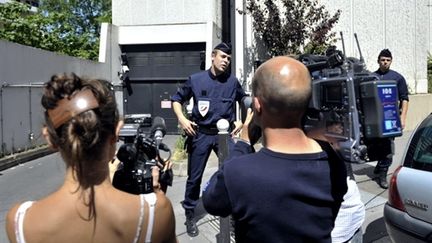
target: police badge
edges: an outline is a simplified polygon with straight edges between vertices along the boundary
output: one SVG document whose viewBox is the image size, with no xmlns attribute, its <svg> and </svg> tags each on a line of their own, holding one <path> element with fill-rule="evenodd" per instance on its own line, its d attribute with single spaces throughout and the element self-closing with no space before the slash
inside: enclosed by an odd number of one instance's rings
<svg viewBox="0 0 432 243">
<path fill-rule="evenodd" d="M 208 113 L 210 104 L 210 101 L 207 101 L 202 100 L 198 101 L 198 108 L 199 112 L 203 118 L 207 113 Z"/>
</svg>

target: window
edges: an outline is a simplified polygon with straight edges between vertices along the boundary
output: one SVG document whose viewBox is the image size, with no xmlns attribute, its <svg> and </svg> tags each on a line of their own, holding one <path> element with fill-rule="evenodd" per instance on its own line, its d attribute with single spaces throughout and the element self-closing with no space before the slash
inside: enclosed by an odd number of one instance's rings
<svg viewBox="0 0 432 243">
<path fill-rule="evenodd" d="M 404 162 L 404 166 L 410 167 L 416 169 L 424 170 L 428 171 L 432 171 L 432 115 L 429 115 L 421 124 L 417 129 L 410 142 L 406 157 Z"/>
</svg>

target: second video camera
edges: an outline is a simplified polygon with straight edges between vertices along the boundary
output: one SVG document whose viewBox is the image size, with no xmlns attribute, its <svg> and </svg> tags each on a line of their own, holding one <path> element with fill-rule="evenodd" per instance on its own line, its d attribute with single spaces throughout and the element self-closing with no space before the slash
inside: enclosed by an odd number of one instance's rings
<svg viewBox="0 0 432 243">
<path fill-rule="evenodd" d="M 345 161 L 360 163 L 381 159 L 391 153 L 391 148 L 386 147 L 391 143 L 384 142 L 393 137 L 402 136 L 402 131 L 399 113 L 397 84 L 395 80 L 379 80 L 378 76 L 366 70 L 356 34 L 354 34 L 360 55 L 359 59 L 351 57 L 346 58 L 344 54 L 334 48 L 330 48 L 324 56 L 302 55 L 298 58 L 308 67 L 312 77 L 312 98 L 304 120 L 304 129 L 311 137 L 325 138 Z"/>
<path fill-rule="evenodd" d="M 171 152 L 168 146 L 161 142 L 166 132 L 165 122 L 163 118 L 155 117 L 153 123 L 149 137 L 141 130 L 143 129 L 138 128 L 134 139 L 132 143 L 126 143 L 121 146 L 116 154 L 121 163 L 114 174 L 113 181 L 113 186 L 123 191 L 134 194 L 144 194 L 153 192 L 153 185 L 152 168 L 158 165 L 161 169 L 160 180 L 158 181 L 162 184 L 171 186 L 173 178 L 172 170 L 162 171 L 162 169 L 171 156 Z M 167 159 L 162 159 L 160 155 L 160 150 L 167 152 L 169 155 Z M 128 139 L 124 139 L 125 141 L 129 141 Z"/>
<path fill-rule="evenodd" d="M 379 80 L 377 76 L 366 70 L 362 55 L 357 40 L 357 44 L 361 59 L 350 57 L 346 58 L 343 52 L 331 47 L 325 55 L 302 54 L 297 59 L 307 66 L 312 78 L 312 96 L 308 110 L 305 115 L 303 125 L 305 131 L 309 136 L 329 142 L 342 159 L 348 162 L 362 163 L 377 160 L 385 157 L 390 149 L 386 147 L 390 143 L 382 142 L 389 138 L 401 136 L 402 132 L 398 104 L 398 88 L 395 80 Z M 242 101 L 242 117 L 245 117 L 246 109 L 251 106 L 251 98 L 248 97 Z"/>
</svg>

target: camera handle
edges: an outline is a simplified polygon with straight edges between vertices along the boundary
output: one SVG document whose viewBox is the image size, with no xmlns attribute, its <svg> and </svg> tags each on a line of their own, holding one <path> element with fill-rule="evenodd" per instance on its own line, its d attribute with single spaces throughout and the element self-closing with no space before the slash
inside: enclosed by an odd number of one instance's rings
<svg viewBox="0 0 432 243">
<path fill-rule="evenodd" d="M 163 143 L 160 143 L 157 147 L 156 152 L 157 150 L 157 156 L 161 159 L 163 164 L 164 164 L 170 160 L 172 154 L 171 151 L 167 145 Z M 165 159 L 163 159 L 160 155 L 160 150 L 161 150 L 168 153 L 168 157 Z"/>
</svg>

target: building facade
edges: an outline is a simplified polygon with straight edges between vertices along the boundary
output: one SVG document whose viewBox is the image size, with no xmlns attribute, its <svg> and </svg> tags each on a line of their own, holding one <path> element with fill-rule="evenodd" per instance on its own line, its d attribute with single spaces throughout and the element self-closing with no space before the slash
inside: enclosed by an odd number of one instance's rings
<svg viewBox="0 0 432 243">
<path fill-rule="evenodd" d="M 116 51 L 124 58 L 114 67 L 119 69 L 127 63 L 128 77 L 127 81 L 122 77 L 122 82 L 127 86 L 123 93 L 123 113 L 128 114 L 149 114 L 154 117 L 159 115 L 164 118 L 170 133 L 178 133 L 177 120 L 172 110 L 170 98 L 181 84 L 185 82 L 190 74 L 208 68 L 211 61 L 210 54 L 213 47 L 222 40 L 222 1 L 210 0 L 203 1 L 199 0 L 191 1 L 176 0 L 144 1 L 134 1 L 120 0 L 112 2 L 112 23 L 116 33 L 111 35 L 111 39 L 118 44 L 119 50 Z"/>
<path fill-rule="evenodd" d="M 127 57 L 132 92 L 123 92 L 124 113 L 149 113 L 155 116 L 163 116 L 171 128 L 171 132 L 175 132 L 177 121 L 170 107 L 169 98 L 191 73 L 209 68 L 211 60 L 211 49 L 221 41 L 231 42 L 233 46 L 232 70 L 246 89 L 249 90 L 255 60 L 260 58 L 257 48 L 260 44 L 255 40 L 252 22 L 249 16 L 240 14 L 237 10 L 244 10 L 247 0 L 144 0 L 140 1 L 120 0 L 112 0 L 112 28 L 110 37 L 113 43 L 113 59 L 124 53 Z M 359 52 L 353 34 L 357 34 L 367 68 L 371 71 L 377 70 L 377 56 L 381 49 L 388 48 L 392 51 L 394 59 L 392 67 L 405 76 L 411 94 L 427 93 L 427 57 L 431 47 L 431 0 L 319 0 L 331 14 L 340 9 L 341 15 L 334 31 L 343 33 L 346 52 L 346 56 L 359 57 Z M 113 61 L 113 70 L 121 70 L 121 63 Z M 341 40 L 335 44 L 342 50 Z"/>
<path fill-rule="evenodd" d="M 427 93 L 427 59 L 431 46 L 430 30 L 431 22 L 431 0 L 379 0 L 375 1 L 371 0 L 320 0 L 331 13 L 340 8 L 342 12 L 339 22 L 335 28 L 337 32 L 342 31 L 346 38 L 345 43 L 348 56 L 358 56 L 359 54 L 352 34 L 357 33 L 361 47 L 361 50 L 369 70 L 374 71 L 378 68 L 377 61 L 377 57 L 381 49 L 387 48 L 391 50 L 393 57 L 393 62 L 391 68 L 399 72 L 406 78 L 409 88 L 410 94 Z"/>
</svg>

